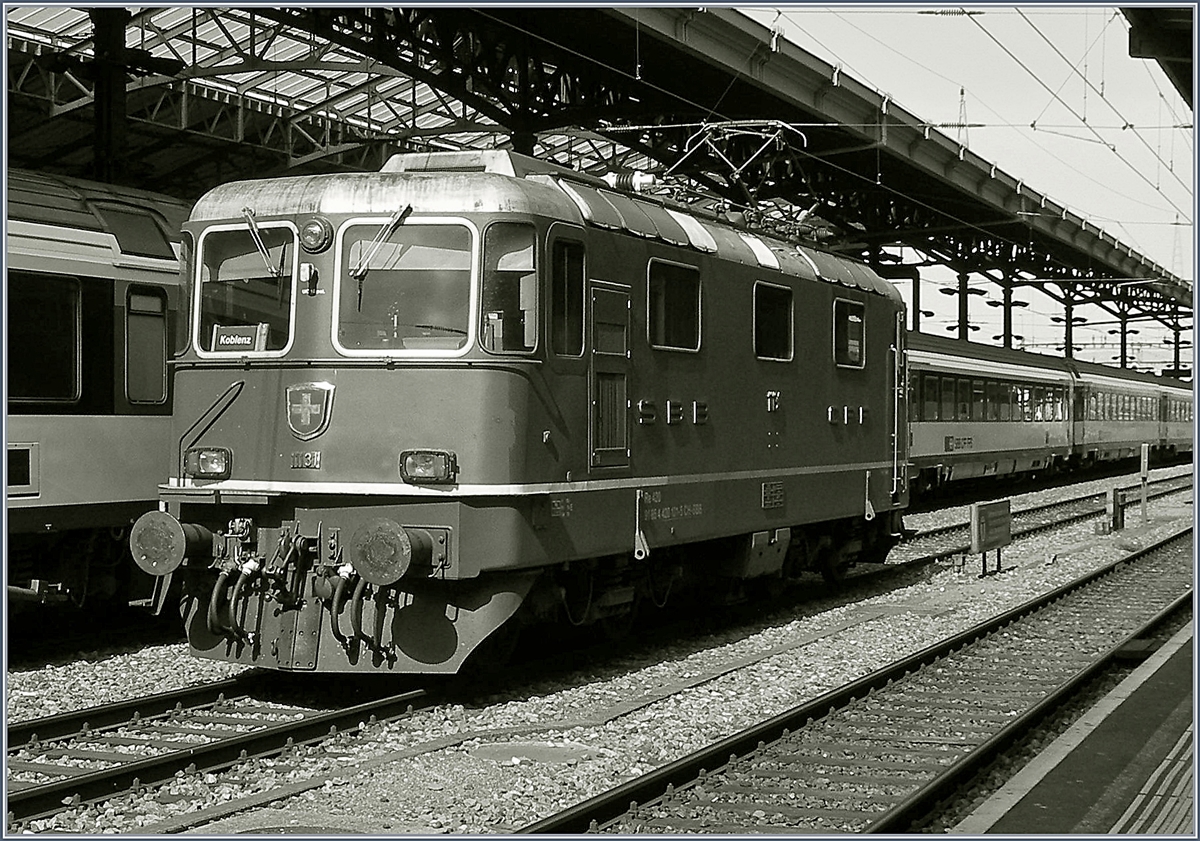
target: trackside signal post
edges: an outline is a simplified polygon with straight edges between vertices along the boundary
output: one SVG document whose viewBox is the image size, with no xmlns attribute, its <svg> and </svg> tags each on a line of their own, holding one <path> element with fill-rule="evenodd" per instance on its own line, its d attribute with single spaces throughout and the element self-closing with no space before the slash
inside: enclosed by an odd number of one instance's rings
<svg viewBox="0 0 1200 841">
<path fill-rule="evenodd" d="M 1011 543 L 1011 515 L 1010 500 L 1005 499 L 1000 501 L 972 504 L 970 514 L 971 552 L 981 554 L 982 567 L 980 577 L 984 577 L 1002 572 L 1000 548 Z M 989 572 L 987 565 L 987 552 L 996 549 L 996 568 Z"/>
</svg>

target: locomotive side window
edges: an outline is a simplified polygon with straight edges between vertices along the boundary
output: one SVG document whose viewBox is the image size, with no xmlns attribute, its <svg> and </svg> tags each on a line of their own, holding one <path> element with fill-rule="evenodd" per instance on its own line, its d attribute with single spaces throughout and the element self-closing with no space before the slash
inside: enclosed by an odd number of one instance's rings
<svg viewBox="0 0 1200 841">
<path fill-rule="evenodd" d="M 526 353 L 535 350 L 538 333 L 538 287 L 534 261 L 534 229 L 532 225 L 506 222 L 496 222 L 487 227 L 484 235 L 482 295 L 481 343 L 485 350 L 500 353 Z"/>
<path fill-rule="evenodd" d="M 383 223 L 351 224 L 344 230 L 337 310 L 337 345 L 344 350 L 459 350 L 469 341 L 472 256 L 472 234 L 466 226 L 453 224 L 422 224 L 411 220 L 387 234 Z"/>
<path fill-rule="evenodd" d="M 79 282 L 73 278 L 51 277 L 10 270 L 7 274 L 9 319 L 8 326 L 8 392 L 10 401 L 21 402 L 31 401 L 72 402 L 80 399 L 80 347 L 81 335 Z"/>
<path fill-rule="evenodd" d="M 779 361 L 790 361 L 793 357 L 793 297 L 791 288 L 756 282 L 754 289 L 754 347 L 757 358 Z"/>
<path fill-rule="evenodd" d="M 199 251 L 201 298 L 198 339 L 202 350 L 243 352 L 254 351 L 280 351 L 287 345 L 290 337 L 295 233 L 288 227 L 261 225 L 257 229 L 260 240 L 256 241 L 248 227 L 208 232 L 202 239 Z"/>
<path fill-rule="evenodd" d="M 834 359 L 837 366 L 844 367 L 863 368 L 865 364 L 865 307 L 862 303 L 838 298 L 834 303 Z"/>
<path fill-rule="evenodd" d="M 551 338 L 554 354 L 579 357 L 583 351 L 584 305 L 584 248 L 581 243 L 564 240 L 555 240 L 551 250 Z"/>
<path fill-rule="evenodd" d="M 654 348 L 675 350 L 698 351 L 700 346 L 700 282 L 698 268 L 652 259 L 648 271 L 648 341 Z"/>
<path fill-rule="evenodd" d="M 157 289 L 130 287 L 126 310 L 126 393 L 129 401 L 135 403 L 162 403 L 166 398 L 166 361 L 167 339 L 166 299 L 164 291 Z"/>
</svg>

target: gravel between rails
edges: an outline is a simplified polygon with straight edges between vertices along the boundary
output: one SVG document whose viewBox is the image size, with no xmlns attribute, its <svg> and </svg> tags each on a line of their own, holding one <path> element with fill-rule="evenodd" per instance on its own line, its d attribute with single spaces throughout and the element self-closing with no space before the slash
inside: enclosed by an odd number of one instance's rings
<svg viewBox="0 0 1200 841">
<path fill-rule="evenodd" d="M 777 614 L 751 630 L 730 630 L 698 644 L 650 647 L 625 659 L 454 705 L 442 705 L 374 731 L 369 739 L 328 744 L 289 758 L 259 763 L 235 783 L 219 776 L 180 778 L 158 792 L 123 797 L 97 810 L 70 810 L 34 830 L 99 833 L 175 830 L 223 834 L 280 830 L 315 833 L 507 833 L 822 693 L 1113 560 L 1130 549 L 1148 545 L 1193 521 L 1189 493 L 1151 504 L 1148 524 L 1133 509 L 1124 532 L 1098 537 L 1093 520 L 1057 534 L 1020 541 L 1004 550 L 1005 574 L 980 580 L 977 563 L 936 571 L 927 581 L 852 604 L 805 606 L 803 613 Z M 155 646 L 132 654 L 83 657 L 79 662 L 8 674 L 7 714 L 14 720 L 229 676 L 242 668 L 188 659 L 182 645 Z M 179 815 L 287 786 L 297 793 L 285 800 L 188 830 Z M 913 528 L 966 519 L 964 510 L 914 516 Z M 1014 510 L 1052 494 L 1075 496 L 1087 491 L 1078 486 L 1014 499 Z"/>
</svg>

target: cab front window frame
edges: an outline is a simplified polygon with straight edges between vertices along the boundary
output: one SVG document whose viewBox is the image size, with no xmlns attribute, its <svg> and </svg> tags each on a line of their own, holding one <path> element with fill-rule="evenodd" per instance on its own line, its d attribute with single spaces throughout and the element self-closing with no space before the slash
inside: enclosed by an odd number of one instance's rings
<svg viewBox="0 0 1200 841">
<path fill-rule="evenodd" d="M 459 335 L 461 325 L 463 343 L 457 347 L 420 347 L 388 346 L 381 340 L 378 347 L 350 347 L 343 334 L 343 308 L 346 301 L 357 300 L 358 279 L 351 276 L 350 258 L 354 256 L 347 251 L 347 234 L 357 227 L 380 228 L 388 223 L 389 216 L 372 214 L 349 217 L 336 227 L 334 242 L 334 263 L 336 267 L 332 293 L 333 299 L 330 340 L 337 353 L 351 358 L 457 358 L 467 355 L 476 345 L 476 326 L 479 320 L 479 285 L 481 238 L 479 227 L 471 220 L 460 216 L 408 216 L 397 230 L 436 226 L 464 228 L 467 232 L 468 272 L 465 304 L 467 311 L 465 323 L 454 323 L 452 331 L 428 330 L 430 340 L 441 336 L 447 339 L 447 344 Z M 368 291 L 380 291 L 370 289 L 373 277 L 377 284 L 382 280 L 379 269 L 368 267 L 364 282 Z M 441 344 L 431 340 L 430 345 Z M 393 240 L 400 234 L 393 234 Z"/>
<path fill-rule="evenodd" d="M 287 230 L 291 236 L 283 246 L 283 254 L 291 270 L 278 277 L 286 279 L 287 305 L 287 337 L 282 347 L 257 349 L 253 346 L 222 350 L 209 349 L 203 333 L 207 330 L 205 312 L 205 291 L 216 283 L 241 284 L 250 280 L 214 280 L 206 277 L 206 258 L 210 244 L 215 236 L 232 232 L 245 233 L 252 243 L 245 221 L 211 225 L 201 232 L 196 242 L 192 279 L 193 288 L 191 312 L 192 344 L 201 359 L 226 360 L 237 358 L 268 359 L 284 357 L 295 343 L 298 269 L 300 264 L 298 228 L 292 221 L 284 220 L 258 220 L 257 225 L 260 235 L 269 238 L 274 231 Z M 262 258 L 256 250 L 247 253 L 246 259 L 251 263 Z M 262 322 L 245 327 L 266 325 Z M 262 268 L 264 276 L 267 270 L 265 264 Z"/>
</svg>

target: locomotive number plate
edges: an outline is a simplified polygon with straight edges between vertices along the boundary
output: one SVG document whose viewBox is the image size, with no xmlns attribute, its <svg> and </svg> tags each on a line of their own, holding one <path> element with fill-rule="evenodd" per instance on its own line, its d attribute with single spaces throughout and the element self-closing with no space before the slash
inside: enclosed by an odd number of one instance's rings
<svg viewBox="0 0 1200 841">
<path fill-rule="evenodd" d="M 783 482 L 764 482 L 762 485 L 762 508 L 765 510 L 783 508 L 786 500 L 785 490 Z"/>
<path fill-rule="evenodd" d="M 321 465 L 321 451 L 311 451 L 309 452 L 293 452 L 291 455 L 291 469 L 320 469 Z"/>
</svg>

